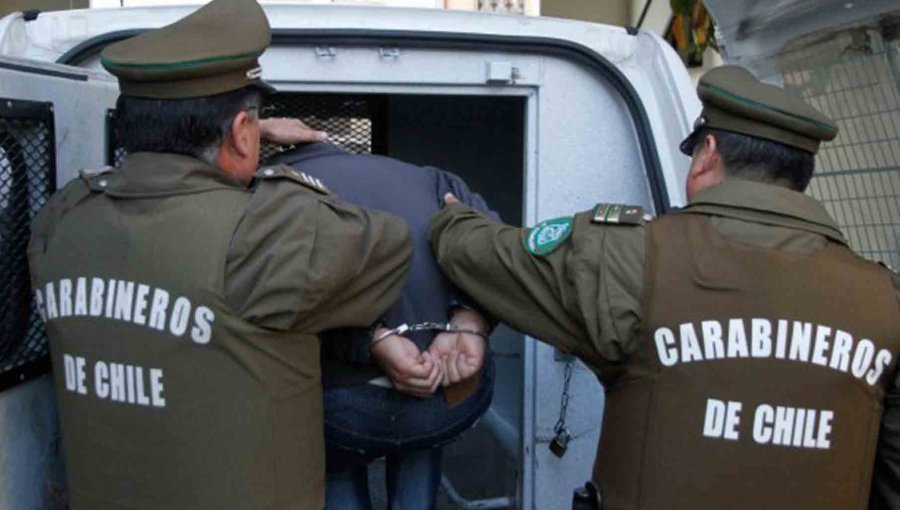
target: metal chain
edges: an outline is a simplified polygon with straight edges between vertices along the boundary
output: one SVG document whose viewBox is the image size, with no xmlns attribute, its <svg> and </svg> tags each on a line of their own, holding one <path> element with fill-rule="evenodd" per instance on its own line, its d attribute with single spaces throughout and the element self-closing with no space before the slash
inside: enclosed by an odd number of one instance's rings
<svg viewBox="0 0 900 510">
<path fill-rule="evenodd" d="M 446 332 L 452 331 L 452 327 L 451 323 L 447 322 L 424 322 L 420 323 L 408 325 L 408 331 L 425 331 L 430 330 Z"/>
<path fill-rule="evenodd" d="M 563 390 L 561 395 L 560 412 L 558 420 L 554 428 L 554 432 L 558 434 L 562 433 L 566 428 L 565 426 L 566 422 L 567 408 L 570 395 L 570 384 L 573 372 L 575 360 L 571 359 L 566 363 L 564 375 L 564 383 Z"/>
</svg>

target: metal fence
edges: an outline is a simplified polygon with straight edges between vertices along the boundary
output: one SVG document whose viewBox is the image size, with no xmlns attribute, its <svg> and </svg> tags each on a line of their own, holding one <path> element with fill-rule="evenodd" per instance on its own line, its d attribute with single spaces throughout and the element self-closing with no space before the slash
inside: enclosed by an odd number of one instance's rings
<svg viewBox="0 0 900 510">
<path fill-rule="evenodd" d="M 840 226 L 854 250 L 866 257 L 900 269 L 900 42 L 886 40 L 884 31 L 875 26 L 846 30 L 779 55 L 779 65 L 785 85 L 837 122 L 840 132 L 833 142 L 824 144 L 817 157 L 815 176 L 810 184 L 809 193 L 820 201 Z"/>
<path fill-rule="evenodd" d="M 328 132 L 331 141 L 353 154 L 364 154 L 368 153 L 383 154 L 387 153 L 388 97 L 378 95 L 314 94 L 282 93 L 267 98 L 266 105 L 263 109 L 263 117 L 288 117 L 299 118 L 312 128 Z M 118 167 L 126 153 L 115 138 L 115 110 L 110 110 L 107 115 L 107 164 Z M 262 143 L 260 155 L 261 160 L 286 149 L 291 148 L 267 143 Z"/>
<path fill-rule="evenodd" d="M 49 368 L 48 342 L 32 299 L 26 251 L 30 230 L 30 222 L 55 189 L 56 175 L 53 111 L 50 103 L 0 99 L 0 390 L 46 372 Z"/>
</svg>

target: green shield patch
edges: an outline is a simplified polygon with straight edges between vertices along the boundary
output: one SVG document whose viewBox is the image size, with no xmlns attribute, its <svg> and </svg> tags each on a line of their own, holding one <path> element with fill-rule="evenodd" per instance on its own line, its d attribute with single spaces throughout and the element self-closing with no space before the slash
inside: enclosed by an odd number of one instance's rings
<svg viewBox="0 0 900 510">
<path fill-rule="evenodd" d="M 540 223 L 529 231 L 526 236 L 524 242 L 526 250 L 531 254 L 541 256 L 551 253 L 571 235 L 573 230 L 573 217 L 561 217 L 556 219 L 546 220 Z"/>
</svg>

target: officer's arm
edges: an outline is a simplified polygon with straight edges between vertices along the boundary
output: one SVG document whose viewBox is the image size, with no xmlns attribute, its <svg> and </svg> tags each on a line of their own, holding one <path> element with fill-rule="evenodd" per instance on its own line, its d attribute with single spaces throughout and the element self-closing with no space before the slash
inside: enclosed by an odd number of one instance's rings
<svg viewBox="0 0 900 510">
<path fill-rule="evenodd" d="M 525 250 L 523 243 L 525 230 L 495 222 L 466 206 L 459 204 L 446 207 L 431 219 L 430 240 L 441 267 L 451 280 L 493 316 L 515 328 L 570 352 L 583 352 L 577 347 L 588 342 L 585 326 L 577 311 L 575 290 L 569 280 L 566 269 L 567 259 L 572 251 L 572 244 L 564 241 L 551 253 L 537 257 Z"/>
<path fill-rule="evenodd" d="M 226 278 L 226 292 L 229 300 L 242 317 L 261 326 L 276 329 L 290 329 L 318 333 L 327 329 L 351 326 L 368 327 L 398 298 L 411 260 L 410 230 L 404 221 L 389 214 L 367 211 L 314 192 L 292 183 L 278 182 L 262 182 L 256 191 L 235 234 L 229 257 Z"/>
<path fill-rule="evenodd" d="M 870 502 L 870 510 L 884 510 L 900 508 L 900 369 L 898 369 L 892 386 L 888 389 L 885 400 L 884 409 L 875 462 Z M 898 295 L 898 306 L 900 306 L 900 275 L 892 272 L 893 285 Z"/>
<path fill-rule="evenodd" d="M 437 189 L 436 200 L 443 206 L 446 193 L 453 194 L 460 202 L 496 221 L 501 221 L 497 212 L 491 209 L 483 197 L 469 188 L 468 184 L 460 176 L 444 170 L 433 168 L 436 173 Z M 496 318 L 492 317 L 473 299 L 454 285 L 451 292 L 451 298 L 454 303 L 454 307 L 470 308 L 483 317 L 488 325 L 487 331 L 491 333 L 497 324 Z"/>
<path fill-rule="evenodd" d="M 450 172 L 438 169 L 434 169 L 437 173 L 438 188 L 436 197 L 440 204 L 443 205 L 444 197 L 447 193 L 451 193 L 462 203 L 476 210 L 497 221 L 501 221 L 499 215 L 489 207 L 484 198 L 479 194 L 471 190 L 466 182 L 460 177 Z"/>
<path fill-rule="evenodd" d="M 888 391 L 885 401 L 884 412 L 876 457 L 871 494 L 870 510 L 884 510 L 900 508 L 900 372 L 898 370 L 892 387 Z"/>
</svg>

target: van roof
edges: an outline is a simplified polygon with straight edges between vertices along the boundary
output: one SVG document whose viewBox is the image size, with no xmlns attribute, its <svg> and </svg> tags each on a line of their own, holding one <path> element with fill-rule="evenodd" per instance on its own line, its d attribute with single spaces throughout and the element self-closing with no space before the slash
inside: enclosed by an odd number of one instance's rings
<svg viewBox="0 0 900 510">
<path fill-rule="evenodd" d="M 614 61 L 626 59 L 635 50 L 634 30 L 621 27 L 561 19 L 463 11 L 355 6 L 264 4 L 273 30 L 312 30 L 397 31 L 435 36 L 442 33 L 491 35 L 500 37 L 556 39 L 584 45 Z M 125 31 L 149 29 L 167 25 L 195 10 L 197 6 L 156 6 L 58 11 L 42 13 L 32 20 L 17 12 L 0 19 L 0 55 L 56 62 L 67 53 L 85 42 Z M 664 45 L 663 41 L 647 32 L 641 32 L 657 44 Z"/>
</svg>

